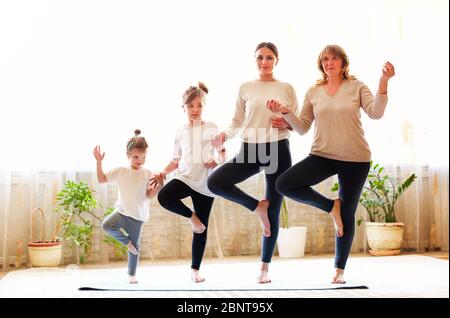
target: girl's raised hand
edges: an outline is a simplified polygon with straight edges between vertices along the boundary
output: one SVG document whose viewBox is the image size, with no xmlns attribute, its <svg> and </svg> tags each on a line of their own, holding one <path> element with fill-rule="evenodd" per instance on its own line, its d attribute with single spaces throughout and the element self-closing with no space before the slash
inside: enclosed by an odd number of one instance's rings
<svg viewBox="0 0 450 318">
<path fill-rule="evenodd" d="M 96 162 L 101 162 L 104 158 L 105 154 L 103 151 L 103 154 L 101 153 L 100 146 L 96 146 L 94 149 L 93 153 L 95 158 L 98 161 Z"/>
</svg>

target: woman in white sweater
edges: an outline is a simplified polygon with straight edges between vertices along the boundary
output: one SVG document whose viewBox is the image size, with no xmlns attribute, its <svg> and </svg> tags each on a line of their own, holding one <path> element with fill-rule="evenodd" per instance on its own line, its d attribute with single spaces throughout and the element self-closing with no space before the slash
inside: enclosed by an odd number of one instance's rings
<svg viewBox="0 0 450 318">
<path fill-rule="evenodd" d="M 395 74 L 393 65 L 388 62 L 384 64 L 378 90 L 375 98 L 365 84 L 348 74 L 349 60 L 343 49 L 336 45 L 327 45 L 320 54 L 317 63 L 323 77 L 307 91 L 302 109 L 298 117 L 287 107 L 280 102 L 274 101 L 268 104 L 267 108 L 276 113 L 280 113 L 298 133 L 305 134 L 315 120 L 313 145 L 309 156 L 289 169 L 278 178 L 276 186 L 280 193 L 296 201 L 314 206 L 332 215 L 336 231 L 335 272 L 332 283 L 346 283 L 343 276 L 354 235 L 355 215 L 362 189 L 370 167 L 371 153 L 363 131 L 360 112 L 361 108 L 372 119 L 382 118 L 387 102 L 387 90 L 388 80 Z M 336 174 L 339 180 L 339 198 L 334 200 L 328 198 L 314 190 L 313 186 Z"/>
</svg>

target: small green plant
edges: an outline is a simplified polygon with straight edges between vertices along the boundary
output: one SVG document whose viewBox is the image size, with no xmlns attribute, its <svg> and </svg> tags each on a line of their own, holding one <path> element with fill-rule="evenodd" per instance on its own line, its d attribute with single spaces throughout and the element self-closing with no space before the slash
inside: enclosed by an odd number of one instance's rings
<svg viewBox="0 0 450 318">
<path fill-rule="evenodd" d="M 391 177 L 389 175 L 383 174 L 384 168 L 379 164 L 373 165 L 373 160 L 370 163 L 370 170 L 359 201 L 363 206 L 367 212 L 368 217 L 370 222 L 393 223 L 397 222 L 397 219 L 395 215 L 395 205 L 400 196 L 410 187 L 417 177 L 415 174 L 412 174 L 402 182 L 395 180 Z M 335 183 L 330 191 L 339 191 L 339 184 Z M 363 222 L 362 218 L 357 220 L 358 226 Z"/>
<path fill-rule="evenodd" d="M 57 195 L 58 206 L 56 210 L 60 215 L 58 223 L 52 238 L 54 240 L 62 238 L 71 242 L 73 246 L 77 246 L 77 255 L 80 247 L 84 253 L 79 255 L 79 261 L 84 262 L 90 246 L 91 245 L 92 235 L 94 229 L 94 225 L 87 217 L 89 215 L 100 221 L 101 221 L 92 211 L 98 206 L 97 202 L 93 196 L 93 192 L 85 182 L 75 182 L 70 180 L 65 183 L 64 187 Z"/>
<path fill-rule="evenodd" d="M 128 250 L 127 247 L 113 237 L 109 235 L 108 235 L 104 238 L 103 242 L 114 245 L 114 256 L 118 259 L 120 259 L 127 255 Z M 114 208 L 110 207 L 108 208 L 107 208 L 105 213 L 104 216 L 105 218 L 114 212 Z"/>
<path fill-rule="evenodd" d="M 285 198 L 283 198 L 281 210 L 280 217 L 280 224 L 282 228 L 289 228 L 289 221 L 288 214 L 288 210 Z"/>
</svg>

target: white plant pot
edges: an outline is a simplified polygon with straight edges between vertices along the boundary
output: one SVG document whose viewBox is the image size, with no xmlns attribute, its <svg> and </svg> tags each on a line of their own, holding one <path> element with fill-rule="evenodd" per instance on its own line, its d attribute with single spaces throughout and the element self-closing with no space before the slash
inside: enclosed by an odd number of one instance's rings
<svg viewBox="0 0 450 318">
<path fill-rule="evenodd" d="M 404 227 L 404 223 L 389 223 L 367 222 L 366 225 L 366 230 L 368 243 L 370 248 L 369 253 L 376 256 L 396 255 L 400 254 L 403 237 Z"/>
<path fill-rule="evenodd" d="M 280 228 L 278 237 L 277 242 L 278 246 L 279 256 L 288 258 L 291 257 L 304 257 L 307 230 L 307 227 L 300 226 L 298 227 Z"/>
<path fill-rule="evenodd" d="M 54 267 L 59 265 L 61 260 L 62 254 L 62 246 L 61 242 L 30 242 L 28 245 L 28 249 L 30 262 L 33 267 Z"/>
</svg>

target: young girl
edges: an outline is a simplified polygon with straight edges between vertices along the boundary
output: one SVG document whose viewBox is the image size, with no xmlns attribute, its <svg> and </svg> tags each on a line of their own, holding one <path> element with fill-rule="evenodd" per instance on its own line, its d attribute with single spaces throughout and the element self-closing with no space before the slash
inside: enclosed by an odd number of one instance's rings
<svg viewBox="0 0 450 318">
<path fill-rule="evenodd" d="M 154 197 L 163 185 L 155 181 L 151 184 L 151 172 L 143 166 L 145 162 L 148 145 L 144 137 L 140 137 L 141 130 L 135 130 L 135 136 L 129 139 L 126 152 L 130 165 L 127 167 L 122 167 L 116 168 L 106 173 L 103 172 L 102 163 L 105 153 L 101 153 L 100 146 L 96 146 L 93 153 L 97 162 L 97 175 L 99 183 L 114 182 L 118 184 L 119 190 L 118 199 L 115 205 L 115 211 L 102 222 L 102 227 L 104 231 L 128 247 L 128 268 L 129 282 L 132 284 L 138 283 L 135 277 L 139 254 L 140 237 L 144 222 L 148 220 L 149 212 L 149 198 Z"/>
<path fill-rule="evenodd" d="M 202 282 L 206 280 L 200 275 L 199 270 L 206 244 L 208 221 L 213 202 L 214 196 L 207 188 L 207 179 L 213 169 L 224 160 L 225 152 L 223 146 L 218 150 L 219 158 L 215 159 L 215 152 L 210 140 L 217 134 L 217 127 L 214 123 L 202 121 L 202 111 L 208 89 L 200 82 L 197 86 L 190 86 L 185 92 L 182 98 L 183 108 L 187 118 L 187 123 L 176 132 L 174 152 L 174 156 L 163 172 L 155 176 L 154 184 L 164 182 L 165 176 L 176 169 L 175 177 L 162 188 L 158 195 L 158 200 L 163 207 L 170 211 L 190 219 L 193 230 L 192 253 L 192 280 L 196 282 Z M 181 200 L 190 196 L 193 203 L 194 211 L 187 207 Z"/>
</svg>

